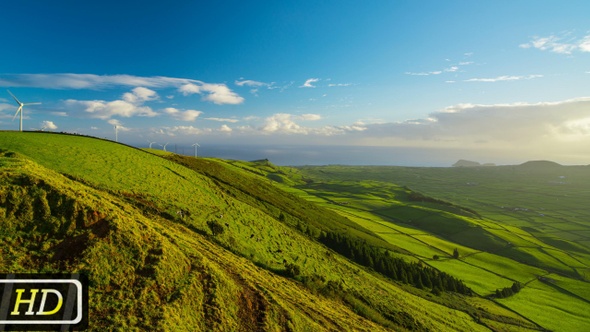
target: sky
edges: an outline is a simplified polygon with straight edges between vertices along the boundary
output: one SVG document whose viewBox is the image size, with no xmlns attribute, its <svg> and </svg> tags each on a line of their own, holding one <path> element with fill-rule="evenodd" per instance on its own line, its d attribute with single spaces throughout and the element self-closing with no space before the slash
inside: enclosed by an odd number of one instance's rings
<svg viewBox="0 0 590 332">
<path fill-rule="evenodd" d="M 542 159 L 567 164 L 590 164 L 590 1 L 503 0 L 359 1 L 39 1 L 23 0 L 3 3 L 0 13 L 0 130 L 18 130 L 17 105 L 7 89 L 23 103 L 42 102 L 24 107 L 23 130 L 65 131 L 115 140 L 115 125 L 119 142 L 141 147 L 161 148 L 167 143 L 188 154 L 192 144 L 199 142 L 201 155 L 241 159 L 267 158 L 282 164 L 380 164 L 426 166 L 447 166 L 462 158 L 483 163 L 513 164 Z"/>
</svg>

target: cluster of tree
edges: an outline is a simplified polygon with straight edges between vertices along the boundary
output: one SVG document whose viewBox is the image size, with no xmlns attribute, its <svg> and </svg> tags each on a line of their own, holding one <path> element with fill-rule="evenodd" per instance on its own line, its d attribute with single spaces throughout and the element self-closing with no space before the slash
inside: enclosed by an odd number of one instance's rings
<svg viewBox="0 0 590 332">
<path fill-rule="evenodd" d="M 519 292 L 522 288 L 522 285 L 518 282 L 514 282 L 512 286 L 510 287 L 506 287 L 500 290 L 501 289 L 496 289 L 495 296 L 497 298 L 505 298 L 514 295 Z"/>
<path fill-rule="evenodd" d="M 337 252 L 362 265 L 369 267 L 382 274 L 394 280 L 413 285 L 418 288 L 425 288 L 432 289 L 433 293 L 437 294 L 443 291 L 449 291 L 469 295 L 473 294 L 471 289 L 465 285 L 462 281 L 436 269 L 416 263 L 408 263 L 403 259 L 391 256 L 388 250 L 369 245 L 366 241 L 356 238 L 349 237 L 346 234 L 334 232 L 322 232 L 318 239 L 326 245 Z"/>
</svg>

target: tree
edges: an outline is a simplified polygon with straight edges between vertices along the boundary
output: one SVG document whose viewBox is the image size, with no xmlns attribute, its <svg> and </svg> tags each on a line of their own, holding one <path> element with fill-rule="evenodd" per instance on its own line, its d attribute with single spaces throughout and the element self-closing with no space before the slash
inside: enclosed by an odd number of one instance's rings
<svg viewBox="0 0 590 332">
<path fill-rule="evenodd" d="M 442 292 L 441 291 L 439 287 L 435 286 L 434 286 L 431 291 L 431 293 L 435 295 L 436 296 L 440 296 Z"/>
<path fill-rule="evenodd" d="M 513 293 L 517 293 L 521 290 L 522 286 L 521 286 L 520 282 L 517 281 L 516 283 L 515 281 L 511 287 L 511 289 Z"/>
<path fill-rule="evenodd" d="M 459 253 L 457 248 L 455 248 L 453 252 L 453 258 L 458 259 L 459 257 Z"/>
<path fill-rule="evenodd" d="M 285 272 L 288 277 L 293 278 L 297 277 L 300 273 L 300 268 L 299 266 L 292 263 L 285 263 Z"/>
<path fill-rule="evenodd" d="M 216 236 L 221 234 L 224 232 L 224 228 L 223 227 L 218 221 L 214 220 L 211 220 L 206 222 L 213 235 Z"/>
</svg>

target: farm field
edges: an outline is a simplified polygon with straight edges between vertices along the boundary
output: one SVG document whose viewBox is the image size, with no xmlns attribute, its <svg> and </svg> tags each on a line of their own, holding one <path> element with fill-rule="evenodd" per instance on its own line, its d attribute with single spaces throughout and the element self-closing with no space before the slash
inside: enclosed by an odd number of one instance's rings
<svg viewBox="0 0 590 332">
<path fill-rule="evenodd" d="M 314 195 L 332 203 L 325 205 L 346 215 L 362 217 L 350 219 L 374 231 L 384 239 L 413 253 L 414 258 L 467 281 L 472 289 L 482 295 L 492 295 L 496 289 L 510 287 L 515 281 L 525 285 L 520 292 L 507 298 L 496 300 L 544 327 L 553 330 L 577 330 L 590 328 L 590 303 L 586 300 L 590 289 L 589 239 L 590 229 L 590 209 L 585 208 L 584 202 L 590 200 L 590 168 L 585 166 L 562 166 L 547 162 L 532 162 L 517 166 L 461 168 L 427 168 L 368 166 L 307 166 L 295 168 L 307 183 L 296 186 L 298 192 Z M 557 321 L 564 310 L 572 323 L 566 326 Z M 410 194 L 415 191 L 429 199 L 412 201 Z M 538 278 L 550 278 L 553 282 L 553 288 Z M 451 258 L 454 247 L 460 254 L 458 259 Z M 576 305 L 570 310 L 567 305 L 569 300 Z M 350 184 L 350 191 L 342 184 Z M 526 305 L 533 298 L 531 307 Z M 332 202 L 347 202 L 338 205 Z M 556 304 L 551 298 L 561 301 Z"/>
</svg>

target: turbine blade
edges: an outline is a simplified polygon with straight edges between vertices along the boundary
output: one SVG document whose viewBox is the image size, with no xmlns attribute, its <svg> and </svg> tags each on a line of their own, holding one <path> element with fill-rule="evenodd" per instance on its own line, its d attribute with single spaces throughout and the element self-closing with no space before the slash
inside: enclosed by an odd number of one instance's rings
<svg viewBox="0 0 590 332">
<path fill-rule="evenodd" d="M 14 99 L 19 105 L 23 105 L 22 104 L 17 98 L 17 97 L 8 90 L 7 91 Z"/>
<path fill-rule="evenodd" d="M 36 102 L 32 103 L 23 103 L 23 105 L 39 105 L 42 103 L 40 102 Z"/>
<path fill-rule="evenodd" d="M 21 104 L 20 108 L 19 106 L 13 118 L 13 122 L 14 120 L 17 116 L 19 113 L 20 112 L 22 112 L 22 108 L 23 108 Z"/>
</svg>

